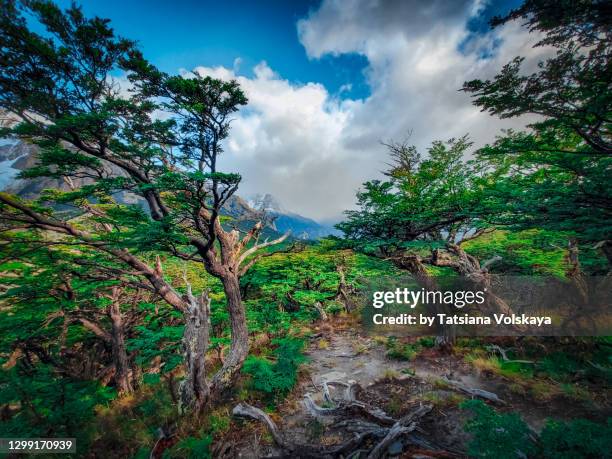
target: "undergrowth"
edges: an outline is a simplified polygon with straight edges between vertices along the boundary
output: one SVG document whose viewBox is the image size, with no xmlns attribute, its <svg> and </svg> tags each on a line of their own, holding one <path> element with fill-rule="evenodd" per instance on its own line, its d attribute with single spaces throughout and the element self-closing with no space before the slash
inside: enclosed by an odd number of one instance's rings
<svg viewBox="0 0 612 459">
<path fill-rule="evenodd" d="M 575 419 L 568 422 L 548 420 L 538 438 L 518 413 L 499 413 L 479 400 L 469 400 L 461 403 L 462 408 L 471 412 L 472 416 L 466 423 L 464 429 L 473 435 L 468 445 L 468 455 L 478 458 L 513 459 L 520 457 L 533 457 L 549 459 L 611 458 L 610 438 L 612 438 L 612 418 L 609 418 L 607 424 L 600 424 L 584 419 Z"/>
</svg>

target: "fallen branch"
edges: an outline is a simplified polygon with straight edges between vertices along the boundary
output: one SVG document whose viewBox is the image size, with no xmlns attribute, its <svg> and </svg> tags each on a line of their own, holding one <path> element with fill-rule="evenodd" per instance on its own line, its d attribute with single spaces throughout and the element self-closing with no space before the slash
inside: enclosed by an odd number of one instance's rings
<svg viewBox="0 0 612 459">
<path fill-rule="evenodd" d="M 432 405 L 420 405 L 395 423 L 389 430 L 387 434 L 382 441 L 377 444 L 367 457 L 369 459 L 378 459 L 383 457 L 389 447 L 396 439 L 413 431 L 417 428 L 417 421 L 432 410 Z"/>
<path fill-rule="evenodd" d="M 535 362 L 527 360 L 513 360 L 508 358 L 507 353 L 508 351 L 504 349 L 497 345 L 490 345 L 485 347 L 490 351 L 495 352 L 499 352 L 500 355 L 502 359 L 505 363 L 509 363 L 530 364 L 535 364 Z"/>
<path fill-rule="evenodd" d="M 442 380 L 450 386 L 473 397 L 481 398 L 489 401 L 503 405 L 506 405 L 506 402 L 499 398 L 496 394 L 482 389 L 476 388 L 471 388 L 464 385 L 458 382 L 442 378 Z"/>
<path fill-rule="evenodd" d="M 408 426 L 403 426 L 398 422 L 391 427 L 386 435 L 381 442 L 379 442 L 366 458 L 369 459 L 377 459 L 382 458 L 389 446 L 398 438 L 408 433 L 413 431 L 416 427 L 416 423 L 413 423 Z"/>
<path fill-rule="evenodd" d="M 248 418 L 259 421 L 264 423 L 272 436 L 276 444 L 292 458 L 313 459 L 333 458 L 345 455 L 355 450 L 369 438 L 376 434 L 372 431 L 364 432 L 354 436 L 342 443 L 331 447 L 327 447 L 304 444 L 290 444 L 286 441 L 276 425 L 268 415 L 261 410 L 245 403 L 239 403 L 232 411 L 233 416 Z"/>
<path fill-rule="evenodd" d="M 246 403 L 238 403 L 232 411 L 233 416 L 250 418 L 265 423 L 275 442 L 280 446 L 284 448 L 286 445 L 285 441 L 273 420 L 263 411 Z"/>
</svg>

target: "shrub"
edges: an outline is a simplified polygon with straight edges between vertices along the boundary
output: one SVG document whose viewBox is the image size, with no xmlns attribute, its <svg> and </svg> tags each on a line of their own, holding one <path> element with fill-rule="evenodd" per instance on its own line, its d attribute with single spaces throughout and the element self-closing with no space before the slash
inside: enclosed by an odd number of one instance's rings
<svg viewBox="0 0 612 459">
<path fill-rule="evenodd" d="M 297 373 L 300 365 L 306 361 L 306 357 L 303 354 L 304 341 L 296 338 L 287 337 L 273 340 L 272 343 L 277 346 L 273 352 L 274 360 L 262 357 L 251 356 L 246 360 L 242 372 L 251 376 L 251 387 L 256 390 L 266 394 L 275 396 L 284 395 L 292 389 L 297 380 Z"/>
<path fill-rule="evenodd" d="M 419 345 L 426 348 L 431 348 L 435 347 L 436 342 L 435 337 L 434 337 L 428 336 L 430 337 L 421 337 L 418 341 Z"/>
<path fill-rule="evenodd" d="M 540 437 L 541 449 L 541 455 L 546 458 L 562 459 L 587 458 L 612 458 L 612 450 L 609 445 L 612 438 L 612 419 L 605 425 L 598 424 L 584 419 L 577 419 L 569 422 L 561 422 L 549 420 L 542 432 Z"/>
<path fill-rule="evenodd" d="M 204 435 L 202 438 L 190 437 L 184 438 L 169 450 L 164 453 L 164 458 L 208 459 L 211 458 L 210 448 L 212 441 L 212 437 L 208 435 Z"/>
<path fill-rule="evenodd" d="M 519 456 L 531 455 L 535 450 L 535 445 L 529 435 L 529 427 L 517 413 L 499 414 L 480 400 L 469 400 L 462 403 L 461 407 L 470 411 L 474 415 L 465 423 L 465 430 L 472 433 L 473 437 L 468 446 L 468 455 L 479 458 L 515 459 Z"/>
<path fill-rule="evenodd" d="M 420 344 L 403 344 L 399 342 L 396 337 L 392 336 L 387 339 L 386 347 L 388 348 L 387 355 L 390 358 L 398 360 L 405 360 L 410 361 L 414 359 L 418 353 L 420 349 Z"/>
<path fill-rule="evenodd" d="M 577 419 L 567 422 L 549 420 L 543 430 L 537 443 L 531 438 L 528 426 L 518 413 L 510 413 L 500 414 L 479 400 L 469 400 L 461 404 L 462 408 L 471 411 L 473 416 L 465 425 L 465 430 L 473 434 L 473 438 L 468 445 L 468 454 L 473 457 L 484 458 L 508 459 L 529 456 L 551 459 L 598 458 L 612 458 L 612 451 L 610 447 L 610 438 L 612 438 L 612 418 L 608 419 L 608 423 L 604 425 L 581 419 Z"/>
</svg>

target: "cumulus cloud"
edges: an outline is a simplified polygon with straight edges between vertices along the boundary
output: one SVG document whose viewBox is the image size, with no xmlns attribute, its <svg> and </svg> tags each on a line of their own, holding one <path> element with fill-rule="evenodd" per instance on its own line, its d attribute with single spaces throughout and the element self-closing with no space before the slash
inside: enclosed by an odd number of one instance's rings
<svg viewBox="0 0 612 459">
<path fill-rule="evenodd" d="M 310 58 L 358 52 L 368 59 L 366 75 L 372 92 L 366 99 L 340 100 L 319 83 L 292 84 L 263 62 L 256 66 L 252 78 L 236 75 L 237 68 L 199 67 L 195 71 L 222 78 L 237 78 L 249 98 L 249 105 L 236 116 L 226 149 L 224 168 L 242 173 L 244 177 L 241 193 L 269 192 L 278 197 L 288 209 L 319 219 L 332 219 L 354 205 L 355 192 L 363 181 L 379 176 L 386 159 L 380 140 L 402 140 L 411 132 L 410 141 L 423 150 L 434 140 L 460 136 L 469 133 L 477 146 L 492 140 L 501 128 L 522 127 L 528 120 L 518 119 L 501 121 L 481 112 L 471 105 L 468 95 L 458 90 L 466 80 L 492 76 L 515 55 L 527 56 L 527 67 L 532 67 L 548 50 L 531 48 L 537 37 L 531 36 L 517 24 L 510 24 L 485 34 L 475 35 L 469 32 L 466 25 L 470 17 L 480 12 L 484 4 L 480 0 L 444 1 L 324 0 L 319 8 L 297 23 L 299 38 Z"/>
<path fill-rule="evenodd" d="M 225 79 L 237 79 L 249 99 L 249 104 L 234 119 L 221 164 L 224 169 L 241 172 L 244 178 L 240 193 L 246 195 L 262 192 L 272 193 L 293 211 L 317 218 L 337 217 L 341 210 L 338 203 L 349 203 L 353 201 L 354 187 L 342 187 L 347 183 L 353 184 L 360 171 L 350 161 L 352 152 L 342 145 L 343 131 L 350 123 L 352 102 L 338 99 L 331 96 L 323 85 L 315 83 L 295 85 L 284 79 L 273 70 L 263 61 L 254 68 L 254 76 L 250 78 L 236 75 L 233 70 L 222 67 L 198 67 L 194 71 L 204 75 Z M 366 176 L 362 174 L 357 180 L 363 181 Z"/>
</svg>

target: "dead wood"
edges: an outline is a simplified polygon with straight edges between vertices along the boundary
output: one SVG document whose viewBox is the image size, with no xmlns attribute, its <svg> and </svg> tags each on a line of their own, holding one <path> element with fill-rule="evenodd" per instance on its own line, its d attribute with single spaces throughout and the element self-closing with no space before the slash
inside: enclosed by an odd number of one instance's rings
<svg viewBox="0 0 612 459">
<path fill-rule="evenodd" d="M 252 419 L 263 423 L 270 433 L 275 443 L 283 452 L 282 457 L 317 459 L 327 458 L 354 457 L 356 452 L 360 451 L 369 458 L 380 458 L 384 456 L 389 446 L 398 439 L 409 434 L 413 435 L 405 440 L 420 447 L 433 448 L 430 444 L 414 434 L 420 419 L 432 410 L 431 405 L 420 405 L 398 420 L 391 418 L 378 408 L 369 407 L 364 403 L 354 398 L 353 388 L 357 384 L 333 381 L 323 383 L 322 388 L 326 401 L 335 406 L 328 408 L 317 405 L 310 394 L 306 394 L 305 403 L 308 410 L 316 416 L 327 415 L 341 416 L 358 414 L 370 419 L 365 421 L 353 417 L 334 424 L 333 429 L 342 429 L 353 434 L 350 438 L 337 445 L 331 446 L 323 446 L 308 444 L 295 444 L 288 442 L 274 421 L 264 411 L 245 403 L 241 403 L 234 407 L 232 412 L 234 416 Z M 338 385 L 346 387 L 342 400 L 334 400 L 329 389 L 329 385 Z M 369 446 L 372 440 L 377 440 L 374 446 Z"/>
<path fill-rule="evenodd" d="M 449 380 L 445 378 L 442 378 L 444 382 L 448 384 L 452 388 L 469 395 L 473 397 L 479 398 L 493 402 L 502 405 L 506 405 L 505 401 L 499 398 L 497 394 L 478 388 L 471 388 L 462 384 L 458 382 Z"/>
<path fill-rule="evenodd" d="M 328 320 L 328 316 L 321 303 L 317 301 L 314 304 L 315 309 L 317 310 L 320 316 L 323 321 L 327 321 Z"/>
<path fill-rule="evenodd" d="M 416 427 L 416 423 L 413 423 L 408 426 L 403 426 L 399 423 L 395 423 L 389 430 L 387 434 L 382 441 L 377 444 L 367 457 L 367 459 L 377 459 L 382 458 L 389 446 L 398 438 L 408 433 L 413 431 Z"/>
</svg>

